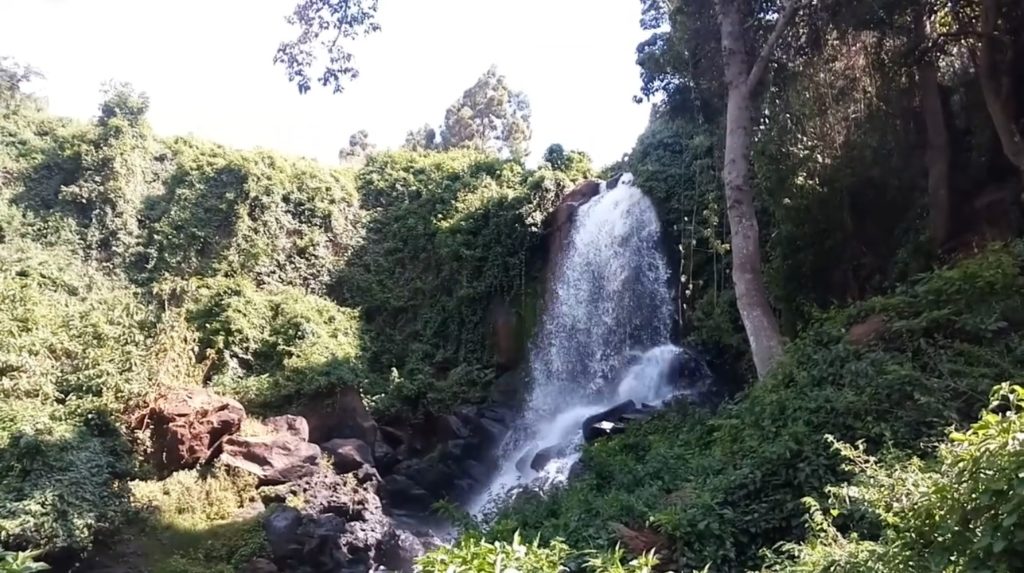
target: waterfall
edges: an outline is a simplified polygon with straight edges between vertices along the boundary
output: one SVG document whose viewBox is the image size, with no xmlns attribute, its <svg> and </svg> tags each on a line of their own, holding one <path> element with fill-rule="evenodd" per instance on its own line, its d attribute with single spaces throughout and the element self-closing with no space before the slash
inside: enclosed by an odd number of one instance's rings
<svg viewBox="0 0 1024 573">
<path fill-rule="evenodd" d="M 696 357 L 669 343 L 673 309 L 668 284 L 670 275 L 660 247 L 660 225 L 653 203 L 634 185 L 631 173 L 601 184 L 601 192 L 578 209 L 563 260 L 552 276 L 549 297 L 538 333 L 530 345 L 530 375 L 532 386 L 521 419 L 515 424 L 499 450 L 500 468 L 490 484 L 469 506 L 470 512 L 480 518 L 524 485 L 543 487 L 566 480 L 584 442 L 581 430 L 584 420 L 626 400 L 655 405 L 688 389 L 678 387 L 680 364 Z M 531 467 L 536 452 L 543 452 L 548 461 L 538 470 Z"/>
</svg>

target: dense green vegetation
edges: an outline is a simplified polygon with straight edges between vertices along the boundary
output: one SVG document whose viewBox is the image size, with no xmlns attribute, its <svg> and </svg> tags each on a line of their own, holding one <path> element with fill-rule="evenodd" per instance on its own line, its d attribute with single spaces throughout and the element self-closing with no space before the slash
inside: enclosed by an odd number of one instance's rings
<svg viewBox="0 0 1024 573">
<path fill-rule="evenodd" d="M 640 22 L 653 35 L 637 48 L 644 97 L 657 98 L 649 125 L 630 154 L 601 174 L 628 169 L 659 208 L 677 288 L 679 338 L 698 345 L 736 396 L 714 411 L 680 405 L 585 450 L 580 478 L 545 494 L 523 494 L 488 524 L 420 561 L 425 571 L 650 571 L 1009 572 L 1023 569 L 1021 418 L 1024 413 L 1024 246 L 1021 242 L 1024 79 L 1018 65 L 1024 44 L 1020 7 L 998 0 L 801 3 L 792 21 L 780 17 L 791 1 L 642 1 Z M 360 389 L 377 420 L 402 424 L 484 400 L 495 377 L 517 366 L 541 310 L 547 217 L 566 191 L 595 172 L 587 155 L 552 145 L 536 170 L 523 165 L 531 129 L 528 100 L 492 68 L 450 107 L 441 126 L 411 130 L 402 151 L 378 151 L 364 130 L 352 135 L 339 168 L 259 150 L 239 151 L 187 137 L 157 138 L 147 124 L 148 98 L 125 84 L 107 85 L 94 122 L 81 123 L 52 116 L 20 86 L 37 72 L 0 57 L 0 573 L 37 571 L 36 557 L 68 569 L 104 541 L 136 541 L 143 567 L 162 572 L 233 571 L 267 552 L 249 478 L 217 465 L 155 481 L 129 421 L 153 394 L 170 387 L 204 385 L 236 398 L 257 415 L 282 414 L 345 385 Z M 722 57 L 723 9 L 743 15 L 747 68 L 783 19 L 789 26 L 765 61 L 770 73 L 743 95 L 754 107 L 749 176 L 771 316 L 787 339 L 784 355 L 758 384 L 734 286 L 735 239 L 723 175 L 730 81 Z M 315 81 L 338 90 L 358 74 L 342 42 L 325 44 L 329 58 L 314 57 L 320 32 L 348 39 L 376 28 L 376 1 L 302 0 L 294 13 L 300 39 L 282 44 L 276 59 L 305 92 Z M 328 62 L 320 77 L 311 77 L 310 62 Z"/>
<path fill-rule="evenodd" d="M 124 421 L 162 388 L 203 383 L 242 401 L 253 413 L 281 413 L 343 385 L 359 387 L 375 414 L 409 419 L 483 399 L 500 368 L 512 368 L 536 318 L 543 219 L 563 193 L 591 170 L 585 154 L 560 151 L 537 171 L 479 151 L 401 152 L 374 155 L 358 173 L 261 151 L 241 152 L 186 138 L 161 139 L 152 135 L 144 117 L 149 100 L 126 85 L 108 85 L 95 123 L 83 124 L 49 116 L 28 96 L 6 99 L 0 130 L 0 412 L 0 546 L 59 550 L 72 557 L 88 549 L 99 532 L 118 528 L 140 502 L 138 487 L 130 493 L 125 480 L 147 473 Z M 495 312 L 506 318 L 516 343 L 499 358 L 494 330 Z"/>
</svg>

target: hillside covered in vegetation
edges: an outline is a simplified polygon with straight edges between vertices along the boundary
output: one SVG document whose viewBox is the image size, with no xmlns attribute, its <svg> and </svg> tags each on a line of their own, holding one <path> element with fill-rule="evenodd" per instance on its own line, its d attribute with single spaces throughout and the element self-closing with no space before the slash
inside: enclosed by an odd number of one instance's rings
<svg viewBox="0 0 1024 573">
<path fill-rule="evenodd" d="M 1024 74 L 1016 63 L 1024 49 L 1024 17 L 1012 2 L 701 2 L 642 2 L 641 20 L 652 36 L 637 49 L 643 96 L 657 100 L 647 129 L 621 162 L 598 170 L 584 153 L 552 144 L 536 167 L 526 167 L 530 105 L 493 67 L 451 107 L 441 127 L 412 129 L 402 150 L 377 150 L 357 132 L 332 167 L 266 150 L 237 150 L 189 137 L 157 137 L 147 121 L 148 97 L 125 83 L 107 85 L 91 123 L 55 117 L 25 87 L 34 72 L 3 58 L 0 96 L 0 573 L 26 573 L 43 564 L 65 571 L 289 572 L 272 532 L 270 505 L 318 509 L 316 527 L 333 511 L 343 520 L 373 525 L 381 502 L 360 487 L 396 491 L 458 525 L 459 539 L 418 558 L 421 572 L 596 571 L 1010 572 L 1024 570 L 1024 381 L 1024 245 L 1022 238 Z M 580 182 L 628 171 L 657 208 L 671 274 L 675 341 L 700 351 L 727 399 L 711 408 L 681 403 L 584 448 L 580 469 L 567 484 L 542 492 L 523 492 L 482 524 L 444 500 L 462 485 L 452 474 L 433 474 L 451 448 L 484 448 L 496 400 L 521 400 L 530 341 L 544 311 L 560 212 Z M 277 480 L 214 460 L 220 438 L 186 467 L 170 468 L 152 434 L 159 402 L 169 395 L 202 390 L 245 408 L 232 431 L 256 444 L 267 438 L 269 419 L 302 412 L 312 423 L 318 410 L 352 390 L 372 429 L 351 469 L 338 457 L 313 457 L 311 475 Z M 746 21 L 743 82 L 729 72 L 729 8 Z M 313 88 L 307 58 L 286 42 L 277 56 L 304 92 Z M 346 511 L 285 484 L 317 481 L 346 494 Z M 356 1 L 338 16 L 341 30 L 372 26 L 373 9 Z M 751 284 L 761 284 L 771 323 L 763 333 L 752 328 Z M 728 169 L 738 134 L 748 134 L 745 179 Z M 741 96 L 757 111 L 751 129 L 732 129 Z M 320 84 L 349 81 L 353 70 L 327 70 Z M 751 352 L 774 338 L 782 342 L 775 356 Z M 757 273 L 742 265 L 756 252 Z"/>
</svg>

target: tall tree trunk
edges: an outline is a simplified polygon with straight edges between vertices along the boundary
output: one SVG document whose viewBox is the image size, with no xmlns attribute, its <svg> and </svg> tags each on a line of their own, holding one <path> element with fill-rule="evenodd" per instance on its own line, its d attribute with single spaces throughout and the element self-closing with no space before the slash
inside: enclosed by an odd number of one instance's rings
<svg viewBox="0 0 1024 573">
<path fill-rule="evenodd" d="M 980 54 L 975 58 L 979 80 L 986 105 L 1005 155 L 1019 170 L 1024 182 L 1024 142 L 1016 124 L 1016 119 L 1010 112 L 1011 107 L 1007 99 L 1009 78 L 1000 77 L 996 69 L 994 50 L 996 25 L 999 14 L 999 0 L 983 0 L 981 8 L 981 39 Z"/>
<path fill-rule="evenodd" d="M 749 177 L 751 144 L 753 133 L 753 94 L 765 70 L 774 47 L 791 20 L 796 8 L 795 0 L 790 0 L 777 20 L 775 29 L 752 68 L 748 61 L 743 16 L 737 0 L 718 0 L 725 79 L 728 90 L 723 178 L 730 226 L 733 269 L 732 274 L 739 312 L 749 341 L 758 377 L 764 379 L 782 353 L 783 341 L 777 319 L 769 302 L 763 276 L 758 227 Z"/>
<path fill-rule="evenodd" d="M 933 248 L 937 250 L 948 240 L 950 231 L 950 196 L 949 179 L 951 151 L 939 86 L 937 68 L 932 55 L 927 53 L 922 55 L 917 68 L 918 81 L 926 134 L 926 163 L 928 171 L 929 233 Z M 915 31 L 922 46 L 927 42 L 928 32 L 924 19 L 924 14 L 919 11 L 915 16 Z"/>
</svg>

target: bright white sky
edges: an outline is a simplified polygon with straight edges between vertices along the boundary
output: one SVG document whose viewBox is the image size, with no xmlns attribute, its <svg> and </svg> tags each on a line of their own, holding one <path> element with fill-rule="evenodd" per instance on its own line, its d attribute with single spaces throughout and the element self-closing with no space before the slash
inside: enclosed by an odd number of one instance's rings
<svg viewBox="0 0 1024 573">
<path fill-rule="evenodd" d="M 367 128 L 372 142 L 390 148 L 402 144 L 406 131 L 426 123 L 438 126 L 447 107 L 493 63 L 512 85 L 528 94 L 532 105 L 534 134 L 531 147 L 535 158 L 552 142 L 589 152 L 598 166 L 614 161 L 630 149 L 646 123 L 650 106 L 633 104 L 631 97 L 639 91 L 639 71 L 635 64 L 635 47 L 646 35 L 639 29 L 639 0 L 380 0 L 382 32 L 359 43 L 355 51 L 361 76 L 340 96 L 322 88 L 302 97 L 271 60 L 279 42 L 293 33 L 283 20 L 296 0 L 0 0 L 0 53 L 39 68 L 48 78 L 29 87 L 47 98 L 53 113 L 86 119 L 96 115 L 100 84 L 109 79 L 128 81 L 151 96 L 150 120 L 159 134 L 194 134 L 236 147 L 264 147 L 334 163 L 350 132 Z"/>
</svg>

